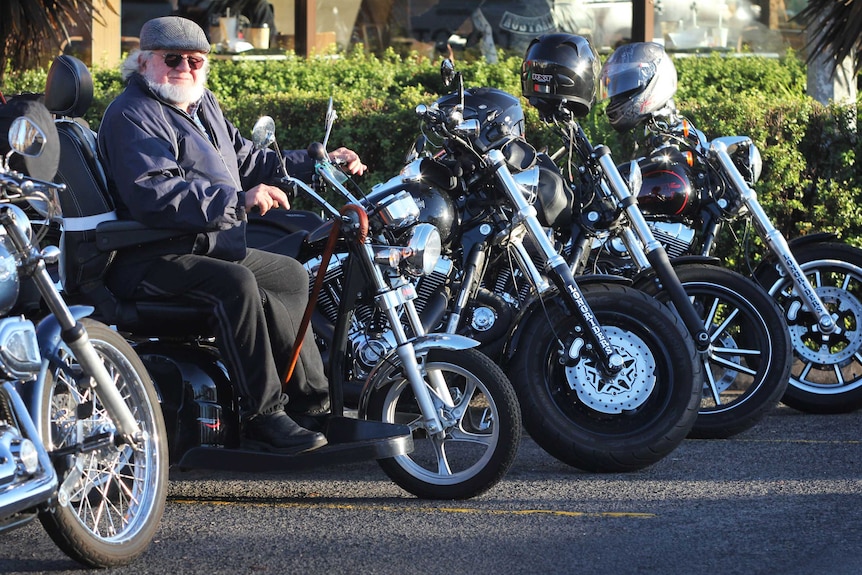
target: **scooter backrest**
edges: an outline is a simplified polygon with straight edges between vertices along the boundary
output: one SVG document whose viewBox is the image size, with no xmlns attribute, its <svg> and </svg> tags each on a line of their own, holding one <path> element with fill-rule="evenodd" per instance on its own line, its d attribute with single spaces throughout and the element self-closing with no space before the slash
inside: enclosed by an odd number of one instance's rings
<svg viewBox="0 0 862 575">
<path fill-rule="evenodd" d="M 48 73 L 45 92 L 45 105 L 54 115 L 75 118 L 83 117 L 92 103 L 94 90 L 92 76 L 86 65 L 75 57 L 67 55 L 63 55 L 56 57 Z"/>
<path fill-rule="evenodd" d="M 56 181 L 66 184 L 67 189 L 58 195 L 62 211 L 61 259 L 60 272 L 64 290 L 67 295 L 82 296 L 86 303 L 98 306 L 98 301 L 86 301 L 108 298 L 102 281 L 113 254 L 100 252 L 96 246 L 95 229 L 99 222 L 117 219 L 113 202 L 108 190 L 105 176 L 97 155 L 95 134 L 78 117 L 86 111 L 92 101 L 93 85 L 89 69 L 79 60 L 66 54 L 56 58 L 48 73 L 45 98 L 47 109 L 62 117 L 55 121 L 60 142 L 60 160 Z"/>
</svg>

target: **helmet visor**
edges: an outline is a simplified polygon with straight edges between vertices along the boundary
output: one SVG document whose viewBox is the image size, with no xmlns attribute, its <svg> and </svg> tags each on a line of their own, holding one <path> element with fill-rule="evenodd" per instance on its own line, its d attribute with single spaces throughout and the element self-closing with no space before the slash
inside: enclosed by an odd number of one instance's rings
<svg viewBox="0 0 862 575">
<path fill-rule="evenodd" d="M 605 99 L 628 94 L 646 87 L 655 73 L 656 68 L 653 62 L 626 62 L 616 63 L 608 62 L 602 70 L 601 79 L 601 98 Z"/>
</svg>

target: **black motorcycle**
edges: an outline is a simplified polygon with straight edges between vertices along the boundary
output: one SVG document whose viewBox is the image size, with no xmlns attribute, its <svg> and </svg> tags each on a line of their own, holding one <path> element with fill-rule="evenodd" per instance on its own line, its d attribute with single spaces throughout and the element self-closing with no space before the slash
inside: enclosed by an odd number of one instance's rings
<svg viewBox="0 0 862 575">
<path fill-rule="evenodd" d="M 637 164 L 626 166 L 628 181 L 623 178 L 605 146 L 593 147 L 575 118 L 563 107 L 553 117 L 561 137 L 567 143 L 553 157 L 566 163 L 577 204 L 575 211 L 580 223 L 580 229 L 563 249 L 569 263 L 578 273 L 597 272 L 622 275 L 632 278 L 635 286 L 671 305 L 682 315 L 687 314 L 695 318 L 686 322 L 694 337 L 706 327 L 709 344 L 699 350 L 704 366 L 703 394 L 698 417 L 689 436 L 701 438 L 726 438 L 751 428 L 779 403 L 787 388 L 792 358 L 790 337 L 779 307 L 759 285 L 735 271 L 722 267 L 717 259 L 703 256 L 668 257 L 664 247 L 654 236 L 630 189 L 642 190 L 642 175 Z"/>
<path fill-rule="evenodd" d="M 307 258 L 318 257 L 323 271 L 329 268 L 327 261 L 336 250 L 344 266 L 344 285 L 340 295 L 328 366 L 332 413 L 305 423 L 324 431 L 329 444 L 314 451 L 291 455 L 239 449 L 239 421 L 232 387 L 212 339 L 207 309 L 175 302 L 118 300 L 101 281 L 114 251 L 181 234 L 177 230 L 149 229 L 135 222 L 117 220 L 92 144 L 92 134 L 77 122 L 64 120 L 57 125 L 62 139 L 60 175 L 70 187 L 70 200 L 62 203 L 64 257 L 60 275 L 67 294 L 94 306 L 97 313 L 132 341 L 158 386 L 167 423 L 172 462 L 178 467 L 260 471 L 286 471 L 307 466 L 375 459 L 398 485 L 419 497 L 443 499 L 468 498 L 488 490 L 504 476 L 516 456 L 521 427 L 517 398 L 502 370 L 473 348 L 478 344 L 466 338 L 425 333 L 414 306 L 413 283 L 405 279 L 430 273 L 439 255 L 439 233 L 431 224 L 419 222 L 416 201 L 407 194 L 385 196 L 380 202 L 359 204 L 343 186 L 343 175 L 328 159 L 324 144 L 313 144 L 308 151 L 316 161 L 314 187 L 287 175 L 280 184 L 315 200 L 327 211 L 328 219 L 292 244 Z M 55 110 L 69 110 L 80 116 L 93 92 L 84 85 L 90 74 L 79 61 L 62 56 L 50 70 L 46 102 L 56 101 Z M 371 307 L 374 329 L 392 334 L 394 345 L 381 354 L 359 356 L 350 341 L 359 302 Z M 363 385 L 357 412 L 346 413 L 343 400 L 344 381 L 356 379 L 355 364 L 369 361 L 371 369 L 361 374 Z M 255 126 L 253 138 L 261 147 L 275 143 L 275 130 L 272 118 L 264 118 Z M 324 188 L 335 190 L 348 204 L 339 210 L 323 198 Z M 304 322 L 310 321 L 319 289 L 315 288 Z M 327 114 L 327 139 L 335 114 Z M 324 273 L 316 281 L 324 284 Z"/>
<path fill-rule="evenodd" d="M 56 171 L 57 157 L 40 159 L 45 148 L 57 146 L 57 135 L 50 115 L 41 104 L 30 102 L 27 113 L 12 122 L 7 133 L 12 151 L 0 163 L 0 383 L 0 532 L 26 524 L 37 516 L 55 543 L 69 556 L 88 567 L 113 567 L 131 562 L 149 547 L 164 510 L 168 478 L 168 453 L 165 427 L 155 389 L 140 358 L 119 334 L 89 317 L 92 308 L 67 305 L 47 269 L 61 257 L 55 245 L 41 249 L 27 213 L 36 205 L 47 215 L 55 214 L 57 199 L 69 192 L 62 186 L 30 177 L 10 168 L 10 160 L 22 155 L 49 178 Z M 40 300 L 45 309 L 36 320 L 25 317 Z M 29 298 L 29 290 L 41 297 Z"/>
<path fill-rule="evenodd" d="M 818 413 L 848 412 L 862 407 L 862 265 L 862 251 L 837 240 L 833 234 L 815 233 L 787 241 L 773 224 L 756 197 L 755 187 L 763 165 L 758 149 L 748 136 L 725 136 L 710 140 L 675 108 L 676 74 L 671 61 L 657 44 L 637 43 L 626 46 L 617 59 L 608 59 L 602 72 L 608 103 L 608 115 L 616 129 L 624 132 L 642 125 L 647 131 L 646 153 L 638 160 L 644 181 L 635 195 L 654 235 L 672 256 L 712 254 L 723 230 L 731 230 L 734 222 L 743 221 L 746 230 L 735 238 L 743 242 L 752 277 L 779 303 L 791 337 L 793 360 L 789 384 L 782 401 L 799 410 Z M 629 70 L 643 70 L 639 85 L 620 93 L 625 84 L 611 77 L 632 77 Z M 629 103 L 650 91 L 650 107 L 635 106 L 641 111 L 631 114 Z M 761 258 L 752 239 L 751 227 L 768 251 Z"/>
<path fill-rule="evenodd" d="M 387 198 L 405 195 L 417 201 L 420 221 L 434 224 L 440 230 L 444 255 L 432 272 L 416 281 L 417 303 L 425 329 L 439 334 L 464 335 L 481 342 L 479 349 L 503 366 L 517 392 L 526 429 L 545 450 L 565 463 L 590 471 L 626 471 L 642 468 L 666 456 L 685 438 L 696 418 L 702 377 L 692 341 L 676 316 L 653 298 L 626 285 L 628 280 L 606 276 L 574 279 L 547 229 L 568 229 L 570 215 L 561 207 L 572 201 L 553 162 L 547 165 L 521 135 L 523 115 L 517 99 L 499 90 L 484 88 L 466 90 L 448 60 L 442 69 L 449 82 L 457 81 L 457 91 L 428 106 L 417 107 L 429 142 L 397 176 L 373 188 L 364 202 L 385 204 Z M 285 219 L 284 230 L 303 226 L 300 217 L 267 219 L 269 214 L 249 225 L 249 241 L 256 246 L 282 252 L 283 233 L 276 222 Z M 393 344 L 367 321 L 352 336 L 361 356 L 373 357 L 390 349 Z M 333 304 L 341 296 L 338 266 L 329 271 L 323 286 Z M 329 305 L 329 314 L 313 325 L 325 349 L 329 337 L 326 324 L 336 320 L 335 305 Z M 431 136 L 441 140 L 439 154 L 430 154 Z M 562 198 L 545 195 L 560 192 Z"/>
</svg>

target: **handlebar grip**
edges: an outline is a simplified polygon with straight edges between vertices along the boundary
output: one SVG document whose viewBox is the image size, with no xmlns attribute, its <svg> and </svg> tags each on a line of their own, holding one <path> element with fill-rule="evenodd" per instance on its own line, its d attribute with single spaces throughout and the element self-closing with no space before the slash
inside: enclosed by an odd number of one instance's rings
<svg viewBox="0 0 862 575">
<path fill-rule="evenodd" d="M 321 161 L 326 159 L 326 152 L 322 144 L 318 142 L 313 142 L 315 143 L 310 144 L 307 150 L 308 155 L 315 161 Z"/>
</svg>

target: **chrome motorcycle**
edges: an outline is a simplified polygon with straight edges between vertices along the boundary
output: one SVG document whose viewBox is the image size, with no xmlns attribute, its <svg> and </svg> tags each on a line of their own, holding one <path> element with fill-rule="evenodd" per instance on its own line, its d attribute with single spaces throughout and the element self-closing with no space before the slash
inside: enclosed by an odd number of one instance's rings
<svg viewBox="0 0 862 575">
<path fill-rule="evenodd" d="M 636 193 L 639 205 L 656 237 L 673 257 L 691 254 L 709 256 L 714 252 L 720 233 L 738 221 L 744 222 L 746 259 L 751 259 L 755 248 L 747 231 L 752 228 L 767 250 L 750 274 L 779 304 L 791 337 L 793 360 L 789 383 L 781 401 L 794 408 L 812 413 L 836 413 L 854 411 L 862 405 L 862 252 L 827 233 L 814 233 L 788 241 L 775 227 L 758 199 L 754 188 L 760 176 L 763 163 L 756 145 L 747 136 L 722 136 L 710 140 L 676 109 L 672 96 L 675 91 L 668 90 L 666 100 L 654 103 L 657 108 L 641 122 L 647 133 L 647 153 L 638 160 L 643 176 L 641 188 Z"/>
<path fill-rule="evenodd" d="M 685 323 L 693 330 L 706 330 L 708 344 L 699 350 L 704 366 L 703 394 L 698 417 L 689 436 L 701 438 L 727 438 L 752 427 L 779 403 L 787 388 L 792 358 L 790 336 L 778 306 L 761 287 L 741 274 L 720 266 L 716 258 L 692 256 L 669 258 L 664 246 L 655 237 L 630 189 L 641 190 L 643 177 L 637 164 L 626 166 L 630 181 L 624 181 L 606 146 L 593 147 L 571 112 L 561 107 L 552 118 L 565 145 L 552 157 L 564 163 L 577 203 L 575 211 L 581 223 L 580 230 L 564 248 L 567 259 L 577 273 L 596 272 L 617 274 L 632 278 L 635 286 L 670 304 L 681 314 L 694 314 L 694 320 Z"/>
<path fill-rule="evenodd" d="M 141 359 L 119 334 L 88 317 L 93 309 L 67 305 L 46 268 L 60 257 L 57 247 L 40 248 L 27 214 L 35 204 L 48 216 L 57 214 L 57 196 L 67 193 L 64 186 L 26 176 L 8 166 L 15 154 L 37 160 L 45 147 L 58 139 L 49 112 L 33 103 L 32 113 L 15 118 L 9 129 L 10 152 L 0 164 L 0 367 L 0 531 L 18 527 L 38 517 L 54 542 L 69 556 L 88 567 L 111 567 L 127 564 L 146 551 L 156 531 L 164 509 L 168 477 L 168 458 L 165 427 L 157 395 Z M 37 289 L 48 313 L 30 320 L 14 308 L 23 285 Z"/>
<path fill-rule="evenodd" d="M 475 496 L 499 482 L 513 462 L 520 439 L 521 423 L 517 397 L 503 371 L 475 348 L 479 343 L 459 335 L 427 334 L 415 302 L 418 296 L 414 283 L 432 274 L 438 266 L 441 242 L 439 230 L 429 222 L 419 222 L 420 210 L 414 197 L 400 189 L 359 198 L 345 186 L 347 178 L 329 158 L 325 148 L 336 115 L 330 98 L 324 141 L 309 148 L 309 154 L 315 161 L 315 177 L 312 186 L 286 175 L 279 184 L 291 193 L 304 195 L 324 209 L 328 221 L 307 232 L 300 232 L 301 241 L 291 255 L 304 262 L 313 279 L 308 312 L 299 331 L 304 333 L 317 302 L 330 319 L 331 332 L 321 327 L 326 321 L 316 321 L 321 346 L 330 363 L 328 377 L 338 382 L 337 390 L 352 382 L 362 384 L 357 405 L 359 417 L 410 426 L 415 447 L 411 454 L 380 460 L 383 470 L 398 484 L 420 497 L 459 499 Z M 265 116 L 254 126 L 253 141 L 263 147 L 275 144 L 273 120 Z M 331 194 L 348 203 L 339 211 L 326 197 Z M 343 409 L 343 398 L 334 394 L 333 412 Z M 267 222 L 267 215 L 252 221 Z"/>
</svg>

